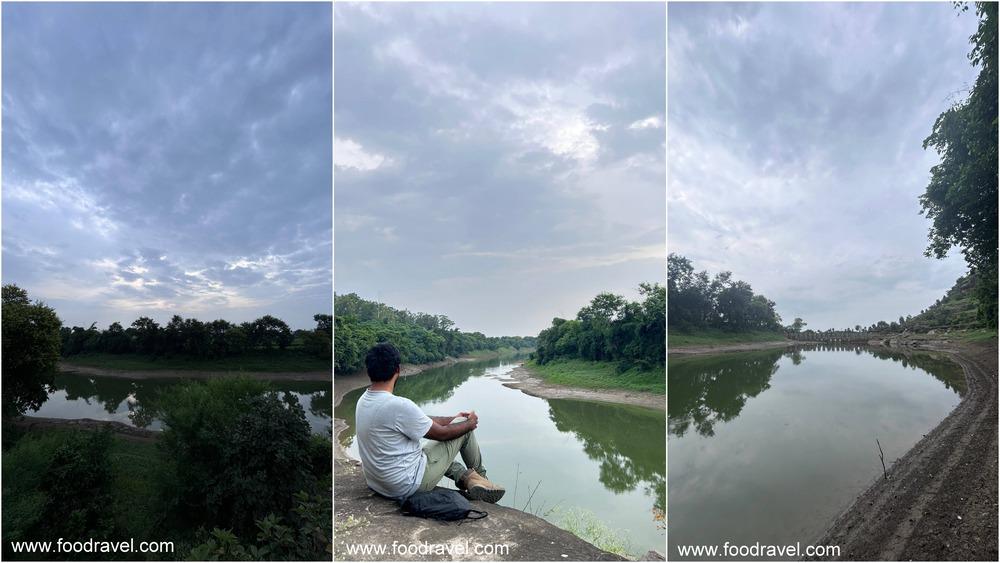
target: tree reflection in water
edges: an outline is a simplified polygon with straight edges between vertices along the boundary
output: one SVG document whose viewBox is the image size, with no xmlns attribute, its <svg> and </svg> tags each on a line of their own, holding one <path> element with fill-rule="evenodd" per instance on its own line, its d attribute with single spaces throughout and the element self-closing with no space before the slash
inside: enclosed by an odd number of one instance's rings
<svg viewBox="0 0 1000 563">
<path fill-rule="evenodd" d="M 666 471 L 666 437 L 663 416 L 659 411 L 644 408 L 564 399 L 548 399 L 549 414 L 559 431 L 574 434 L 583 444 L 585 453 L 600 464 L 599 480 L 608 489 L 616 493 L 631 491 L 641 486 L 647 494 L 654 498 L 654 508 L 662 513 L 665 509 Z"/>
<path fill-rule="evenodd" d="M 961 369 L 943 353 L 830 343 L 810 346 L 801 346 L 788 350 L 773 350 L 671 359 L 668 364 L 668 423 L 670 435 L 682 437 L 693 427 L 698 434 L 707 437 L 714 436 L 716 423 L 734 420 L 738 417 L 749 400 L 769 389 L 772 376 L 777 372 L 782 357 L 788 358 L 793 365 L 800 365 L 811 351 L 850 351 L 857 355 L 868 354 L 881 359 L 900 363 L 904 367 L 923 370 L 942 382 L 946 387 L 961 394 L 965 393 L 965 379 Z"/>
</svg>

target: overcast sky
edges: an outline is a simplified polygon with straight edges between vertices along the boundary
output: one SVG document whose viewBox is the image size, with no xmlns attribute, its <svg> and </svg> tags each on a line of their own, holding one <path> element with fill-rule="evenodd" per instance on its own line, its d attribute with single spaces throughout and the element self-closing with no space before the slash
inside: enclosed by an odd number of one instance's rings
<svg viewBox="0 0 1000 563">
<path fill-rule="evenodd" d="M 324 4 L 37 4 L 5 4 L 3 11 L 3 283 L 16 283 L 56 308 L 65 325 L 105 325 L 116 320 L 127 324 L 142 314 L 166 321 L 171 314 L 242 321 L 270 313 L 298 328 L 314 327 L 312 314 L 330 311 L 331 201 L 331 6 Z"/>
<path fill-rule="evenodd" d="M 335 9 L 335 190 L 336 292 L 353 292 L 400 308 L 448 315 L 463 330 L 478 330 L 490 335 L 535 335 L 556 317 L 571 318 L 601 290 L 634 296 L 639 282 L 663 282 L 665 266 L 665 100 L 665 7 L 661 4 L 338 4 Z"/>
<path fill-rule="evenodd" d="M 798 315 L 815 328 L 843 328 L 917 313 L 943 295 L 966 269 L 959 252 L 943 261 L 923 257 L 929 220 L 919 215 L 919 200 L 938 157 L 920 146 L 938 115 L 970 88 L 977 74 L 966 57 L 977 20 L 972 12 L 959 15 L 949 3 L 861 4 L 671 4 L 669 11 L 669 249 L 693 259 L 696 269 L 729 270 L 775 302 L 787 324 Z"/>
</svg>

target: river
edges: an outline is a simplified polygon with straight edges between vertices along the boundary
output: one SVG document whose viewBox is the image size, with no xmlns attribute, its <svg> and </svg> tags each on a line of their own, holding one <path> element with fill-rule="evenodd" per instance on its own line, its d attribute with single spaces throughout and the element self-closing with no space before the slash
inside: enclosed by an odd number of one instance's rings
<svg viewBox="0 0 1000 563">
<path fill-rule="evenodd" d="M 960 401 L 965 381 L 962 370 L 942 354 L 893 352 L 883 348 L 824 346 L 790 351 L 778 350 L 668 359 L 669 491 L 669 537 L 671 558 L 679 558 L 676 546 L 697 544 L 782 545 L 801 542 L 803 547 L 816 538 L 873 481 L 884 476 L 877 442 L 884 452 L 887 468 L 943 419 Z"/>
<path fill-rule="evenodd" d="M 46 400 L 37 412 L 28 412 L 30 416 L 71 419 L 80 418 L 116 421 L 138 427 L 154 430 L 162 430 L 161 421 L 155 418 L 149 419 L 142 415 L 141 405 L 152 402 L 159 392 L 182 381 L 176 378 L 162 379 L 132 379 L 121 377 L 107 377 L 88 375 L 66 371 L 57 374 Z M 295 396 L 303 407 L 312 432 L 316 434 L 328 434 L 331 425 L 332 397 L 329 382 L 286 381 L 270 381 L 271 388 Z"/>
<path fill-rule="evenodd" d="M 475 410 L 480 418 L 476 433 L 490 479 L 506 487 L 507 493 L 499 504 L 525 510 L 564 528 L 569 520 L 578 528 L 596 520 L 601 524 L 599 534 L 627 542 L 627 552 L 640 555 L 651 549 L 664 552 L 665 532 L 661 518 L 665 497 L 665 412 L 631 406 L 563 399 L 543 400 L 503 386 L 505 375 L 518 364 L 503 360 L 477 362 L 464 362 L 400 379 L 394 392 L 415 401 L 428 415 L 453 415 L 461 411 Z M 350 456 L 358 458 L 354 435 L 354 407 L 364 388 L 347 393 L 334 413 L 349 425 L 338 437 Z M 446 478 L 440 486 L 454 486 Z"/>
</svg>

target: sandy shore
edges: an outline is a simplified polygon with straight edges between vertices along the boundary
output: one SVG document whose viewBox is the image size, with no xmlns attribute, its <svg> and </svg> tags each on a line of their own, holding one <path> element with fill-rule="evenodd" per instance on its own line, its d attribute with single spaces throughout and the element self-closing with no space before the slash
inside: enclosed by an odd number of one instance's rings
<svg viewBox="0 0 1000 563">
<path fill-rule="evenodd" d="M 265 380 L 316 381 L 329 381 L 332 376 L 332 371 L 301 372 L 262 372 L 228 371 L 178 370 L 121 370 L 77 365 L 65 362 L 60 362 L 58 367 L 59 371 L 88 375 L 132 379 L 207 379 L 238 375 L 251 378 Z"/>
<path fill-rule="evenodd" d="M 502 384 L 506 387 L 519 390 L 529 395 L 549 399 L 573 399 L 604 402 L 632 405 L 664 411 L 666 410 L 666 395 L 645 392 L 611 389 L 590 389 L 566 386 L 547 383 L 536 374 L 522 364 L 520 364 L 508 374 L 509 380 Z"/>
<path fill-rule="evenodd" d="M 925 340 L 901 343 L 908 347 L 946 352 L 963 368 L 969 388 L 959 404 L 943 421 L 889 468 L 889 479 L 879 478 L 841 515 L 815 544 L 841 546 L 840 559 L 861 561 L 936 560 L 997 560 L 998 552 L 998 459 L 997 340 L 982 343 L 963 343 Z"/>
</svg>

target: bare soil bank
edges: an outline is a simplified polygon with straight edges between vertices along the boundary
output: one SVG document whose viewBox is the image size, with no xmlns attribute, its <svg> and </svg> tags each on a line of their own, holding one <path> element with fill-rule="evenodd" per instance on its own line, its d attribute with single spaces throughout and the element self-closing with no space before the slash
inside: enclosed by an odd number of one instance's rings
<svg viewBox="0 0 1000 563">
<path fill-rule="evenodd" d="M 160 435 L 159 431 L 138 428 L 116 421 L 105 421 L 85 418 L 79 419 L 66 419 L 26 416 L 13 420 L 14 426 L 28 430 L 66 429 L 79 430 L 99 430 L 107 428 L 113 433 L 125 439 L 133 441 L 150 442 L 156 440 Z"/>
<path fill-rule="evenodd" d="M 880 478 L 853 503 L 814 544 L 841 546 L 840 559 L 860 561 L 939 560 L 973 560 L 996 561 L 998 556 L 998 459 L 997 340 L 977 343 L 962 343 L 925 337 L 910 339 L 903 337 L 888 342 L 893 347 L 946 351 L 964 370 L 969 388 L 959 405 L 934 429 L 888 469 L 889 480 Z"/>
<path fill-rule="evenodd" d="M 666 396 L 646 392 L 610 389 L 591 389 L 558 385 L 545 382 L 542 378 L 527 368 L 523 364 L 519 364 L 509 375 L 511 379 L 502 385 L 510 388 L 519 390 L 529 395 L 549 399 L 573 399 L 615 403 L 632 405 L 664 411 L 666 407 Z"/>
<path fill-rule="evenodd" d="M 77 365 L 62 361 L 58 365 L 59 371 L 77 373 L 87 375 L 133 379 L 207 379 L 238 375 L 255 379 L 268 380 L 314 381 L 329 381 L 332 376 L 332 371 L 300 372 L 262 372 L 228 371 L 176 370 L 121 370 Z"/>
</svg>

